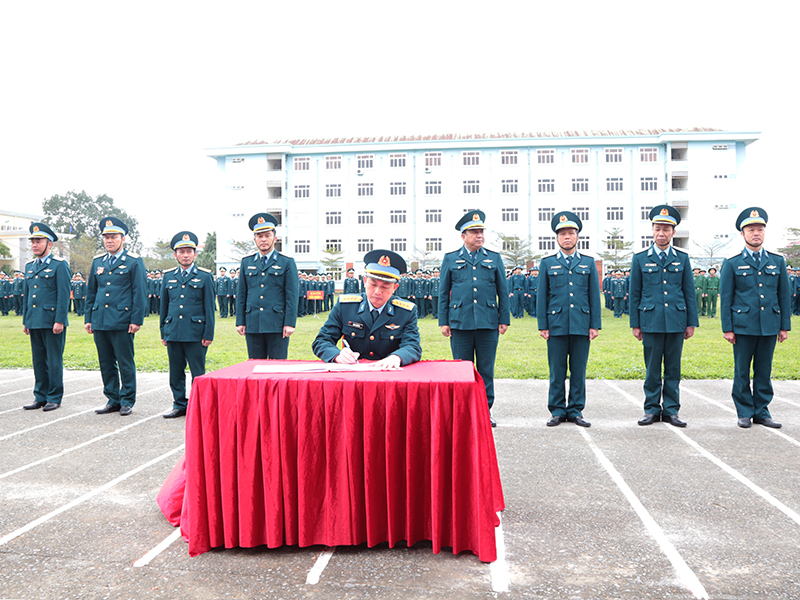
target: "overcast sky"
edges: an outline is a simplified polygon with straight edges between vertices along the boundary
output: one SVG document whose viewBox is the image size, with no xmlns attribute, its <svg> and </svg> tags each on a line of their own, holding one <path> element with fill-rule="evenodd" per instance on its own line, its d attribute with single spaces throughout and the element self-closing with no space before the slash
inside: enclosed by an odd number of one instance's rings
<svg viewBox="0 0 800 600">
<path fill-rule="evenodd" d="M 736 200 L 763 206 L 780 226 L 800 226 L 793 182 L 800 129 L 796 103 L 797 15 L 786 14 L 788 3 L 757 2 L 477 2 L 428 0 L 424 2 L 112 2 L 5 2 L 0 5 L 0 75 L 0 208 L 39 213 L 42 199 L 71 190 L 104 193 L 139 220 L 144 241 L 169 240 L 178 229 L 193 229 L 203 240 L 215 222 L 214 165 L 203 149 L 249 141 L 312 137 L 444 133 L 482 133 L 701 126 L 762 133 L 761 140 L 748 147 L 748 174 L 740 180 L 747 199 Z M 778 247 L 776 226 L 767 246 Z"/>
</svg>

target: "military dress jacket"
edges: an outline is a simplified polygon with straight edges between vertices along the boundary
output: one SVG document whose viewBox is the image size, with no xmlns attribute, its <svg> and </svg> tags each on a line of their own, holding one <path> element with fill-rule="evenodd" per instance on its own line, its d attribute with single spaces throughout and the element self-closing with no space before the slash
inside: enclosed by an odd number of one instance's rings
<svg viewBox="0 0 800 600">
<path fill-rule="evenodd" d="M 312 344 L 312 350 L 317 357 L 326 362 L 332 362 L 341 351 L 336 345 L 340 338 L 345 337 L 352 351 L 360 354 L 360 358 L 370 360 L 380 360 L 394 353 L 399 357 L 403 366 L 419 361 L 421 357 L 421 343 L 417 320 L 417 309 L 414 303 L 393 295 L 387 302 L 378 318 L 373 322 L 365 294 L 354 294 L 340 295 L 328 318 Z"/>
<path fill-rule="evenodd" d="M 284 326 L 296 327 L 298 296 L 298 274 L 295 260 L 274 251 L 265 265 L 259 253 L 246 256 L 240 261 L 239 282 L 236 294 L 236 326 L 246 326 L 246 333 L 252 334 L 267 333 L 281 333 Z"/>
<path fill-rule="evenodd" d="M 589 256 L 579 255 L 573 260 L 571 270 L 561 252 L 542 259 L 539 268 L 539 285 L 536 311 L 539 330 L 549 330 L 550 336 L 571 335 L 589 336 L 589 329 L 601 329 L 601 311 L 599 279 L 594 259 Z"/>
<path fill-rule="evenodd" d="M 75 281 L 73 284 L 73 299 L 84 299 L 86 295 L 86 281 Z"/>
<path fill-rule="evenodd" d="M 23 326 L 28 329 L 51 329 L 55 323 L 61 323 L 68 326 L 68 312 L 70 301 L 70 287 L 71 273 L 69 267 L 65 261 L 51 255 L 46 261 L 37 267 L 34 260 L 25 265 L 25 276 L 23 288 Z"/>
<path fill-rule="evenodd" d="M 92 329 L 100 331 L 127 330 L 130 324 L 142 325 L 145 315 L 145 306 L 147 299 L 147 282 L 145 264 L 139 256 L 123 250 L 113 267 L 110 266 L 110 256 L 106 253 L 97 256 L 93 259 L 87 283 L 86 306 L 84 321 L 92 325 Z"/>
<path fill-rule="evenodd" d="M 19 296 L 23 295 L 23 290 L 25 283 L 25 277 L 15 278 L 12 285 L 12 292 L 14 296 Z"/>
<path fill-rule="evenodd" d="M 215 291 L 216 295 L 221 296 L 229 296 L 232 292 L 232 282 L 230 278 L 226 276 L 221 276 L 216 279 L 215 285 Z"/>
<path fill-rule="evenodd" d="M 501 324 L 510 325 L 509 296 L 504 264 L 501 257 L 498 253 L 481 248 L 473 260 L 464 246 L 458 250 L 445 254 L 440 271 L 440 289 L 438 313 L 438 324 L 460 330 L 495 329 Z"/>
<path fill-rule="evenodd" d="M 170 342 L 199 342 L 203 340 L 213 340 L 215 323 L 214 299 L 215 289 L 213 278 L 208 270 L 192 265 L 188 276 L 183 276 L 181 267 L 165 271 L 160 292 L 162 300 L 160 307 L 160 325 L 161 339 Z"/>
<path fill-rule="evenodd" d="M 353 277 L 349 277 L 344 280 L 343 291 L 344 294 L 348 294 L 357 293 L 360 291 L 359 280 Z"/>
<path fill-rule="evenodd" d="M 670 247 L 664 262 L 657 255 L 653 245 L 649 249 L 635 254 L 632 261 L 630 279 L 630 326 L 646 333 L 684 333 L 687 327 L 695 327 L 699 325 L 694 279 L 688 254 Z"/>
<path fill-rule="evenodd" d="M 784 256 L 765 252 L 758 265 L 746 249 L 740 254 L 726 259 L 721 267 L 720 284 L 720 318 L 723 332 L 732 332 L 736 334 L 760 336 L 775 336 L 782 330 L 787 331 L 791 330 L 791 306 L 792 294 L 789 285 Z"/>
<path fill-rule="evenodd" d="M 610 283 L 609 286 L 610 293 L 612 298 L 624 298 L 627 294 L 627 287 L 626 280 L 621 278 L 613 278 Z"/>
</svg>

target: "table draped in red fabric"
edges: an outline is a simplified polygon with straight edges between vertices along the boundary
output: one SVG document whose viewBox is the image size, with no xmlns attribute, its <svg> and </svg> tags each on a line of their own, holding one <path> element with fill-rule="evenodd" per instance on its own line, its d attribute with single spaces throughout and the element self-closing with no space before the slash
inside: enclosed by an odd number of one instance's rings
<svg viewBox="0 0 800 600">
<path fill-rule="evenodd" d="M 504 501 L 483 382 L 470 361 L 429 361 L 417 363 L 398 371 L 254 374 L 254 366 L 277 361 L 247 361 L 194 379 L 186 420 L 186 453 L 165 482 L 158 497 L 159 506 L 173 525 L 180 525 L 192 557 L 216 547 L 342 545 L 408 542 L 431 540 L 434 554 L 449 546 L 455 554 L 469 549 L 485 562 L 496 561 L 495 529 Z"/>
</svg>

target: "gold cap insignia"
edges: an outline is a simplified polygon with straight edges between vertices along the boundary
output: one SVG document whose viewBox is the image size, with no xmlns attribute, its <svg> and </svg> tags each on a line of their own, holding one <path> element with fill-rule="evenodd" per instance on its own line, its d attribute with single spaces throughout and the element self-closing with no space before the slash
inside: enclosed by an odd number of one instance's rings
<svg viewBox="0 0 800 600">
<path fill-rule="evenodd" d="M 390 261 L 389 257 L 385 256 L 381 256 L 378 262 L 379 265 L 382 266 L 387 267 L 385 266 L 390 266 Z"/>
<path fill-rule="evenodd" d="M 668 216 L 669 214 L 669 212 L 667 208 L 663 208 L 660 212 L 660 215 L 664 216 Z"/>
<path fill-rule="evenodd" d="M 567 221 L 567 216 L 565 215 L 561 215 L 560 218 L 560 222 L 562 222 L 562 223 Z"/>
<path fill-rule="evenodd" d="M 266 221 L 265 220 L 263 217 L 259 217 L 257 221 L 257 223 L 262 224 Z"/>
<path fill-rule="evenodd" d="M 473 221 L 479 221 L 480 219 L 479 214 L 475 213 L 472 218 Z"/>
<path fill-rule="evenodd" d="M 39 232 L 39 228 L 38 226 L 34 226 L 33 228 L 33 232 Z"/>
<path fill-rule="evenodd" d="M 759 214 L 757 210 L 752 210 L 750 216 L 751 218 L 755 218 L 759 217 Z"/>
<path fill-rule="evenodd" d="M 182 239 L 185 241 L 189 241 L 190 238 L 188 234 L 184 234 Z"/>
<path fill-rule="evenodd" d="M 111 227 L 113 224 L 111 220 L 107 220 L 105 224 L 106 226 L 107 227 Z"/>
</svg>

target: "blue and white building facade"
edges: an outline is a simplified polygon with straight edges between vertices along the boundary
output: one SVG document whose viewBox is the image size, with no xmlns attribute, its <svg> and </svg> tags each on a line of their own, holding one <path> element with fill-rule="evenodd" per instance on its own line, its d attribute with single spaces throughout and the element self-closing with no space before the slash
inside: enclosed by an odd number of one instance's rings
<svg viewBox="0 0 800 600">
<path fill-rule="evenodd" d="M 359 266 L 364 253 L 374 248 L 390 248 L 410 261 L 423 255 L 434 260 L 462 244 L 454 225 L 465 211 L 479 208 L 487 214 L 487 245 L 499 249 L 493 231 L 532 242 L 533 251 L 545 256 L 557 248 L 549 223 L 555 211 L 572 210 L 582 218 L 581 251 L 595 256 L 606 249 L 604 242 L 615 229 L 639 251 L 652 243 L 648 211 L 657 204 L 675 205 L 683 216 L 673 242 L 694 256 L 702 254 L 700 246 L 733 238 L 731 228 L 743 200 L 739 200 L 747 146 L 758 139 L 759 133 L 695 129 L 470 136 L 454 135 L 356 139 L 300 140 L 270 143 L 256 142 L 206 150 L 217 161 L 220 195 L 225 212 L 219 215 L 217 230 L 217 266 L 236 266 L 239 256 L 231 243 L 253 239 L 246 222 L 253 213 L 267 211 L 279 218 L 278 234 L 281 251 L 293 257 L 302 271 L 325 271 L 320 260 L 326 247 L 341 250 L 345 264 Z"/>
</svg>

